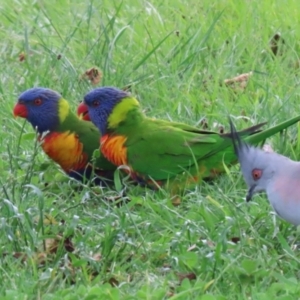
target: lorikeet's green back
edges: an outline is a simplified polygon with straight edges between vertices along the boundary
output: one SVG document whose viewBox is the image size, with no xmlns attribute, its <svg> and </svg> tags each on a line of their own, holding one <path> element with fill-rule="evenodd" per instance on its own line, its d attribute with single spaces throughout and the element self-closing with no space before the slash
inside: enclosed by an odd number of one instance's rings
<svg viewBox="0 0 300 300">
<path fill-rule="evenodd" d="M 21 94 L 14 108 L 14 114 L 27 119 L 38 132 L 38 137 L 41 142 L 42 148 L 49 157 L 61 166 L 64 171 L 70 176 L 80 180 L 84 178 L 89 178 L 93 172 L 103 178 L 95 181 L 99 182 L 103 179 L 107 179 L 111 180 L 116 166 L 111 163 L 101 154 L 91 165 L 94 151 L 99 149 L 99 140 L 101 136 L 99 131 L 91 122 L 87 122 L 80 119 L 71 111 L 68 102 L 57 93 L 49 89 L 41 88 L 34 88 L 28 90 Z"/>
<path fill-rule="evenodd" d="M 230 134 L 221 134 L 202 130 L 183 124 L 147 118 L 141 110 L 138 101 L 122 91 L 112 88 L 105 87 L 94 90 L 85 96 L 85 103 L 88 107 L 90 118 L 102 132 L 101 145 L 101 150 L 105 157 L 117 165 L 126 165 L 130 167 L 132 177 L 140 183 L 149 183 L 155 181 L 158 185 L 167 184 L 172 190 L 184 187 L 188 184 L 197 182 L 204 178 L 212 178 L 219 174 L 224 172 L 224 164 L 229 165 L 236 163 L 237 159 L 234 151 Z M 240 136 L 250 144 L 257 144 L 272 135 L 284 129 L 300 120 L 300 115 L 269 129 L 258 133 L 258 129 L 264 124 L 257 125 L 240 132 Z"/>
</svg>

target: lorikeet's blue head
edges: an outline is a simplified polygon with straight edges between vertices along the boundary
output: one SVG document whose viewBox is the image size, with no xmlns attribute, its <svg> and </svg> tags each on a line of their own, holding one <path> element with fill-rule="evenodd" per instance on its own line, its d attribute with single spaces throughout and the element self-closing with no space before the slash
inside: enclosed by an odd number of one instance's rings
<svg viewBox="0 0 300 300">
<path fill-rule="evenodd" d="M 97 88 L 86 94 L 84 98 L 84 103 L 88 108 L 90 118 L 95 125 L 96 125 L 103 135 L 105 134 L 109 126 L 109 119 L 112 115 L 113 111 L 117 104 L 121 102 L 122 99 L 129 97 L 129 94 L 124 91 L 118 89 L 113 87 L 100 87 L 102 88 Z"/>
<path fill-rule="evenodd" d="M 31 124 L 35 128 L 37 128 L 38 132 L 41 133 L 45 131 L 50 131 L 55 129 L 59 124 L 59 101 L 62 97 L 60 94 L 50 89 L 39 87 L 29 89 L 24 92 L 19 96 L 18 101 L 13 110 L 14 115 L 19 117 L 26 118 Z"/>
</svg>

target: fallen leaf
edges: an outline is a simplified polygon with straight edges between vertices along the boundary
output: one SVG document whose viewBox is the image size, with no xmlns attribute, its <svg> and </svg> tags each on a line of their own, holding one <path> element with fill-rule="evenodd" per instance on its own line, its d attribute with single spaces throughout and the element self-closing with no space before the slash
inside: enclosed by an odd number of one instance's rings
<svg viewBox="0 0 300 300">
<path fill-rule="evenodd" d="M 91 83 L 95 85 L 99 83 L 101 83 L 100 82 L 102 78 L 102 73 L 97 67 L 93 67 L 84 72 L 81 78 L 84 79 L 88 79 Z"/>
<path fill-rule="evenodd" d="M 56 253 L 59 245 L 59 241 L 57 239 L 53 238 L 47 238 L 47 240 L 46 238 L 44 242 L 45 244 L 45 251 L 48 253 Z"/>
<path fill-rule="evenodd" d="M 250 78 L 253 74 L 252 70 L 251 72 L 247 73 L 244 73 L 230 79 L 225 79 L 224 82 L 225 85 L 228 86 L 232 87 L 234 89 L 238 88 L 242 90 L 244 90 L 245 89 Z"/>
<path fill-rule="evenodd" d="M 75 249 L 70 237 L 65 238 L 64 241 L 62 235 L 58 235 L 54 238 L 49 238 L 45 239 L 45 249 L 46 253 L 55 254 L 57 251 L 62 240 L 63 240 L 64 249 L 68 252 L 73 252 Z"/>
<path fill-rule="evenodd" d="M 47 260 L 47 253 L 43 252 L 39 252 L 41 253 L 37 253 L 35 256 L 35 260 L 38 264 L 39 265 L 45 265 Z"/>
<path fill-rule="evenodd" d="M 58 223 L 55 218 L 51 215 L 49 214 L 45 214 L 44 219 L 44 224 L 47 225 L 54 225 L 58 224 Z"/>
<path fill-rule="evenodd" d="M 199 124 L 201 128 L 206 129 L 208 129 L 209 128 L 208 123 L 206 119 L 207 118 L 203 118 L 201 119 Z"/>
<path fill-rule="evenodd" d="M 197 248 L 196 244 L 194 244 L 188 248 L 187 251 L 191 251 Z"/>
<path fill-rule="evenodd" d="M 191 280 L 195 280 L 197 278 L 195 273 L 194 273 L 190 272 L 192 273 L 177 273 L 177 276 L 179 280 L 180 283 L 180 285 L 182 281 L 187 278 L 187 279 Z"/>
<path fill-rule="evenodd" d="M 116 205 L 118 207 L 120 207 L 124 205 L 125 204 L 130 202 L 130 198 L 126 196 L 126 192 L 124 191 L 121 192 L 121 193 L 115 196 L 106 196 L 104 197 L 105 201 L 109 202 Z"/>
<path fill-rule="evenodd" d="M 175 206 L 179 206 L 181 203 L 181 198 L 177 196 L 176 197 L 172 199 L 172 205 Z"/>
<path fill-rule="evenodd" d="M 25 262 L 27 259 L 27 254 L 26 254 L 23 252 L 14 252 L 13 255 L 14 258 L 19 259 L 20 259 L 21 262 Z"/>
<path fill-rule="evenodd" d="M 176 294 L 174 292 L 170 291 L 168 291 L 166 295 L 166 297 L 172 297 Z"/>
<path fill-rule="evenodd" d="M 92 259 L 96 261 L 100 261 L 102 259 L 102 255 L 99 253 L 95 253 L 94 255 L 93 253 Z"/>
<path fill-rule="evenodd" d="M 205 244 L 209 246 L 210 248 L 214 248 L 215 246 L 215 245 L 211 240 L 207 240 L 205 239 L 201 241 L 204 243 L 202 244 Z"/>
<path fill-rule="evenodd" d="M 231 241 L 236 244 L 240 241 L 240 238 L 238 237 L 233 237 L 232 236 Z"/>
<path fill-rule="evenodd" d="M 71 285 L 76 283 L 76 269 L 73 265 L 69 259 L 59 268 L 63 273 L 63 278 L 67 279 Z"/>
<path fill-rule="evenodd" d="M 112 287 L 117 287 L 119 284 L 119 282 L 116 278 L 112 277 L 108 280 L 109 285 L 110 283 Z"/>
<path fill-rule="evenodd" d="M 280 45 L 283 45 L 285 42 L 283 38 L 282 38 L 280 33 L 275 33 L 273 37 L 271 38 L 270 43 L 270 48 L 274 56 L 281 55 L 282 55 L 282 51 L 278 51 L 280 50 Z"/>
<path fill-rule="evenodd" d="M 21 52 L 19 55 L 19 61 L 21 62 L 25 60 L 26 56 L 24 52 Z"/>
<path fill-rule="evenodd" d="M 76 249 L 75 248 L 71 240 L 71 237 L 67 237 L 66 239 L 65 237 L 64 244 L 65 250 L 68 252 L 72 252 Z"/>
</svg>

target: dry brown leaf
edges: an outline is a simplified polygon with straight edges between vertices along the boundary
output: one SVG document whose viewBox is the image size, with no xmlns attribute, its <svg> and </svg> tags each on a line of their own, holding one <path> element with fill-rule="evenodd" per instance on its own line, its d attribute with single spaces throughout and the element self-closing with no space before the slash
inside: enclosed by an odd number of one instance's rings
<svg viewBox="0 0 300 300">
<path fill-rule="evenodd" d="M 70 237 L 65 238 L 64 241 L 62 235 L 58 235 L 54 238 L 49 238 L 45 239 L 45 244 L 46 250 L 45 248 L 46 253 L 55 254 L 57 251 L 62 240 L 63 240 L 64 249 L 68 252 L 73 252 L 75 249 Z"/>
<path fill-rule="evenodd" d="M 194 244 L 190 246 L 187 250 L 188 252 L 193 250 L 197 249 L 197 248 L 196 244 Z"/>
<path fill-rule="evenodd" d="M 112 277 L 108 280 L 108 283 L 113 287 L 117 287 L 119 284 L 119 282 L 116 278 Z"/>
<path fill-rule="evenodd" d="M 45 265 L 45 264 L 47 260 L 47 253 L 43 252 L 39 252 L 41 253 L 38 253 L 35 255 L 35 259 L 34 259 L 38 264 L 39 265 Z"/>
<path fill-rule="evenodd" d="M 209 246 L 210 248 L 214 248 L 215 246 L 214 242 L 213 241 L 204 239 L 203 241 L 202 239 L 203 244 L 205 244 Z"/>
<path fill-rule="evenodd" d="M 84 72 L 86 73 L 84 73 L 82 76 L 82 79 L 86 79 L 90 81 L 93 85 L 95 85 L 101 82 L 102 77 L 102 73 L 97 67 L 93 67 Z"/>
<path fill-rule="evenodd" d="M 102 257 L 103 256 L 99 253 L 95 253 L 94 255 L 93 253 L 92 259 L 96 261 L 101 261 Z"/>
<path fill-rule="evenodd" d="M 45 251 L 48 253 L 52 253 L 50 254 L 56 253 L 59 245 L 59 240 L 55 238 L 48 238 L 44 240 L 45 244 Z"/>
<path fill-rule="evenodd" d="M 243 90 L 245 89 L 249 80 L 249 79 L 253 74 L 252 70 L 251 72 L 247 73 L 244 73 L 230 79 L 225 79 L 224 82 L 225 85 L 235 88 L 239 88 Z"/>
<path fill-rule="evenodd" d="M 43 220 L 43 224 L 46 225 L 57 225 L 58 223 L 55 218 L 54 216 L 53 218 L 53 216 L 49 214 L 45 214 Z M 34 220 L 37 223 L 39 223 L 40 218 L 39 217 L 35 217 Z"/>
<path fill-rule="evenodd" d="M 170 291 L 168 293 L 167 291 L 166 297 L 172 297 L 176 294 L 174 292 Z"/>
<path fill-rule="evenodd" d="M 58 224 L 58 223 L 54 217 L 48 214 L 45 214 L 44 219 L 44 225 L 54 225 Z"/>
<path fill-rule="evenodd" d="M 25 262 L 26 261 L 28 257 L 26 256 L 28 255 L 23 252 L 14 252 L 12 256 L 17 259 L 20 259 L 21 262 Z"/>
<path fill-rule="evenodd" d="M 179 206 L 181 203 L 181 198 L 178 196 L 176 196 L 176 197 L 172 199 L 172 205 L 175 206 Z"/>
<path fill-rule="evenodd" d="M 270 48 L 274 56 L 281 55 L 282 55 L 282 51 L 279 52 L 280 48 L 280 45 L 283 45 L 285 42 L 283 38 L 282 38 L 280 33 L 275 33 L 273 37 L 271 38 L 270 43 Z"/>
<path fill-rule="evenodd" d="M 76 249 L 75 248 L 71 240 L 71 237 L 67 237 L 66 239 L 65 237 L 64 244 L 65 250 L 68 252 L 72 252 Z"/>
<path fill-rule="evenodd" d="M 232 236 L 231 241 L 236 244 L 240 241 L 240 238 L 238 237 L 233 237 Z"/>
<path fill-rule="evenodd" d="M 26 58 L 26 56 L 24 52 L 21 52 L 19 55 L 19 61 L 21 62 L 25 60 Z"/>
<path fill-rule="evenodd" d="M 177 273 L 178 278 L 180 283 L 180 285 L 182 281 L 187 278 L 187 279 L 191 280 L 195 280 L 197 278 L 195 273 L 191 272 L 192 273 Z"/>
<path fill-rule="evenodd" d="M 201 128 L 205 130 L 209 128 L 208 123 L 206 119 L 207 118 L 203 118 L 201 119 L 199 124 Z"/>
</svg>

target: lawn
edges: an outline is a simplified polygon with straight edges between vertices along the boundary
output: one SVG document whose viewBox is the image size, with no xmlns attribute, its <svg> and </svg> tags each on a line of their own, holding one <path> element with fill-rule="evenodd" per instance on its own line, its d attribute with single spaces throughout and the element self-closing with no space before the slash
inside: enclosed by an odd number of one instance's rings
<svg viewBox="0 0 300 300">
<path fill-rule="evenodd" d="M 57 165 L 50 161 L 36 142 L 33 128 L 23 119 L 13 119 L 12 110 L 19 93 L 34 86 L 48 87 L 58 91 L 71 103 L 74 111 L 86 92 L 97 86 L 106 85 L 130 88 L 149 116 L 183 122 L 200 127 L 206 125 L 212 130 L 229 129 L 228 116 L 232 117 L 237 128 L 241 129 L 268 120 L 268 127 L 300 114 L 299 61 L 300 9 L 297 0 L 257 1 L 228 0 L 210 1 L 206 0 L 96 1 L 19 1 L 1 1 L 0 59 L 1 65 L 0 87 L 1 131 L 0 135 L 1 161 L 0 278 L 0 299 L 260 299 L 298 299 L 300 295 L 300 275 L 299 230 L 274 215 L 265 195 L 256 195 L 251 203 L 245 202 L 246 188 L 238 166 L 230 168 L 228 172 L 211 183 L 203 183 L 188 191 L 173 206 L 172 196 L 166 191 L 157 192 L 132 185 L 127 186 L 126 194 L 130 202 L 120 206 L 109 200 L 118 197 L 122 188 L 116 175 L 116 189 L 84 186 L 68 178 Z M 273 149 L 294 159 L 300 159 L 300 130 L 296 125 L 268 140 Z M 100 83 L 92 83 L 82 75 L 93 66 L 99 68 L 103 74 Z M 224 80 L 253 71 L 245 88 L 238 83 L 226 85 Z M 271 38 L 278 33 L 276 37 L 270 45 Z"/>
</svg>

